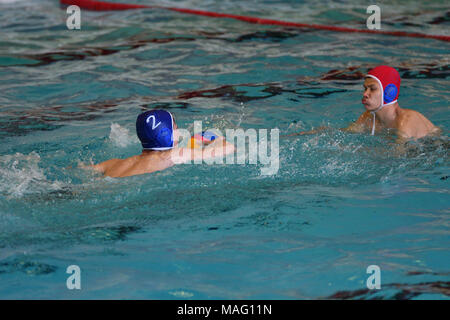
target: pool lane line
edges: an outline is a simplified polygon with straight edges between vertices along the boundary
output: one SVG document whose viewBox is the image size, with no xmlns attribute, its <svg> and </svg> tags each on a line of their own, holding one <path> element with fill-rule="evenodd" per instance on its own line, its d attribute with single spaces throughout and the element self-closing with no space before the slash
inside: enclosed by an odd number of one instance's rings
<svg viewBox="0 0 450 320">
<path fill-rule="evenodd" d="M 424 38 L 433 39 L 443 41 L 450 42 L 450 36 L 438 35 L 432 35 L 414 32 L 394 31 L 389 31 L 362 29 L 315 24 L 309 24 L 276 20 L 254 17 L 207 11 L 193 9 L 169 7 L 143 5 L 120 3 L 115 3 L 92 0 L 60 0 L 60 3 L 66 5 L 76 5 L 85 10 L 102 11 L 141 9 L 152 8 L 169 10 L 181 13 L 204 16 L 216 18 L 228 18 L 238 20 L 249 23 L 265 25 L 274 25 L 298 28 L 305 28 L 348 33 L 360 33 L 379 34 L 403 37 Z"/>
</svg>

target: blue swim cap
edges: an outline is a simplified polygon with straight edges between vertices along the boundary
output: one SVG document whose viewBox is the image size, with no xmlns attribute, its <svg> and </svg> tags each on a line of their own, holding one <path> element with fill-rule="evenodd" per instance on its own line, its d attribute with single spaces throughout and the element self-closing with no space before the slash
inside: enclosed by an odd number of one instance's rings
<svg viewBox="0 0 450 320">
<path fill-rule="evenodd" d="M 173 117 L 170 112 L 163 110 L 151 110 L 142 113 L 137 117 L 136 124 L 136 130 L 138 138 L 139 138 L 144 149 L 153 150 L 167 150 L 173 148 L 174 144 L 173 137 Z"/>
</svg>

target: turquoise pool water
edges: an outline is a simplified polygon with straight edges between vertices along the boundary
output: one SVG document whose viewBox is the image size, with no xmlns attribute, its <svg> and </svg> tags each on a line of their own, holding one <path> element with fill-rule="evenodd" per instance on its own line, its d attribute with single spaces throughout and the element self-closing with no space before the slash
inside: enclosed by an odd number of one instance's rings
<svg viewBox="0 0 450 320">
<path fill-rule="evenodd" d="M 68 31 L 65 25 L 66 14 L 56 1 L 0 1 L 0 299 L 313 299 L 320 298 L 449 299 L 449 141 L 449 43 L 433 40 L 339 33 L 253 25 L 227 19 L 210 19 L 161 10 L 117 12 L 82 12 L 82 31 Z M 279 128 L 282 135 L 327 124 L 331 129 L 317 135 L 280 139 L 279 172 L 270 176 L 260 175 L 261 165 L 180 165 L 158 173 L 121 179 L 101 178 L 77 168 L 79 162 L 97 162 L 137 154 L 141 150 L 134 131 L 135 118 L 141 111 L 156 107 L 174 112 L 179 126 L 192 129 L 193 120 L 203 120 L 203 125 L 219 128 L 266 129 Z M 443 137 L 411 143 L 405 155 L 395 155 L 394 137 L 346 134 L 337 130 L 355 120 L 361 112 L 362 75 L 378 63 L 395 66 L 403 77 L 399 105 L 420 111 L 444 131 Z M 297 1 L 230 1 L 162 1 L 161 4 L 303 22 L 365 28 L 366 8 L 354 2 Z M 446 2 L 399 1 L 382 3 L 382 28 L 434 34 L 448 34 L 449 19 Z M 81 290 L 67 290 L 67 266 L 78 265 L 81 269 Z M 381 290 L 367 290 L 367 266 L 378 265 L 381 269 Z"/>
</svg>

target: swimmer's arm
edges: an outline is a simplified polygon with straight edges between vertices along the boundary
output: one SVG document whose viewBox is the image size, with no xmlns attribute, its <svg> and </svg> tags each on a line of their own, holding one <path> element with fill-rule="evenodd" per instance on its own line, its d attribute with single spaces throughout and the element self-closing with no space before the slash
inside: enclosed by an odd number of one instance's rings
<svg viewBox="0 0 450 320">
<path fill-rule="evenodd" d="M 409 127 L 401 125 L 397 130 L 397 140 L 396 138 L 395 143 L 394 154 L 397 156 L 403 156 L 407 154 L 407 145 L 408 141 L 415 140 L 413 129 Z"/>
<path fill-rule="evenodd" d="M 397 139 L 395 141 L 394 155 L 397 156 L 403 156 L 407 154 L 407 143 L 409 139 L 407 137 L 398 135 Z"/>
<path fill-rule="evenodd" d="M 320 126 L 320 127 L 307 131 L 303 131 L 287 135 L 282 135 L 282 137 L 287 137 L 305 135 L 311 135 L 321 133 L 331 128 L 327 126 Z M 359 133 L 363 132 L 364 128 L 364 127 L 356 123 L 352 123 L 349 127 L 345 128 L 340 128 L 339 130 L 346 132 Z"/>
<path fill-rule="evenodd" d="M 282 135 L 282 137 L 298 136 L 301 135 L 310 135 L 319 133 L 324 131 L 328 129 L 330 127 L 325 126 L 321 126 L 317 128 L 312 130 L 307 131 L 303 131 L 291 134 L 286 135 Z"/>
<path fill-rule="evenodd" d="M 345 132 L 357 133 L 361 133 L 364 132 L 365 127 L 365 123 L 367 119 L 367 118 L 370 114 L 366 111 L 353 123 L 348 126 L 349 127 L 343 128 L 338 129 Z M 305 131 L 282 136 L 285 137 L 303 135 L 307 135 L 316 134 L 327 130 L 330 127 L 325 126 L 321 126 L 313 130 Z"/>
<path fill-rule="evenodd" d="M 235 149 L 234 145 L 230 143 L 222 136 L 220 136 L 212 141 L 210 144 L 205 147 L 204 147 L 202 151 L 203 155 L 202 154 L 203 159 L 215 158 L 216 157 L 222 156 L 222 157 L 235 151 Z"/>
<path fill-rule="evenodd" d="M 356 123 L 357 122 L 350 124 L 348 127 L 344 128 L 340 128 L 341 131 L 351 133 L 360 133 L 364 132 L 364 126 Z"/>
<path fill-rule="evenodd" d="M 172 161 L 176 164 L 185 163 L 193 160 L 197 160 L 208 159 L 217 157 L 222 156 L 222 157 L 235 151 L 234 145 L 226 141 L 224 137 L 220 136 L 214 140 L 207 146 L 202 149 L 180 148 L 173 149 L 171 157 L 172 157 Z"/>
<path fill-rule="evenodd" d="M 356 133 L 360 133 L 364 132 L 365 126 L 367 119 L 370 114 L 368 111 L 365 111 L 355 122 L 351 123 L 348 127 L 339 129 L 344 132 Z"/>
<path fill-rule="evenodd" d="M 105 169 L 105 164 L 106 162 L 114 160 L 115 159 L 112 159 L 96 165 L 94 164 L 85 164 L 81 162 L 78 163 L 78 167 L 82 168 L 83 169 L 92 169 L 99 172 L 104 173 Z"/>
</svg>

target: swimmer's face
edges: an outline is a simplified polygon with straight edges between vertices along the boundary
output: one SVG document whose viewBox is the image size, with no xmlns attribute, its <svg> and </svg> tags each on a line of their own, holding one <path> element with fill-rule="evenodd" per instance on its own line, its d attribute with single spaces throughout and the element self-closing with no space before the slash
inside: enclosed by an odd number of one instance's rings
<svg viewBox="0 0 450 320">
<path fill-rule="evenodd" d="M 363 85 L 364 89 L 363 95 L 362 102 L 367 111 L 371 111 L 376 110 L 380 105 L 381 98 L 381 94 L 382 94 L 380 86 L 376 80 L 372 78 L 368 77 L 366 77 Z"/>
</svg>

